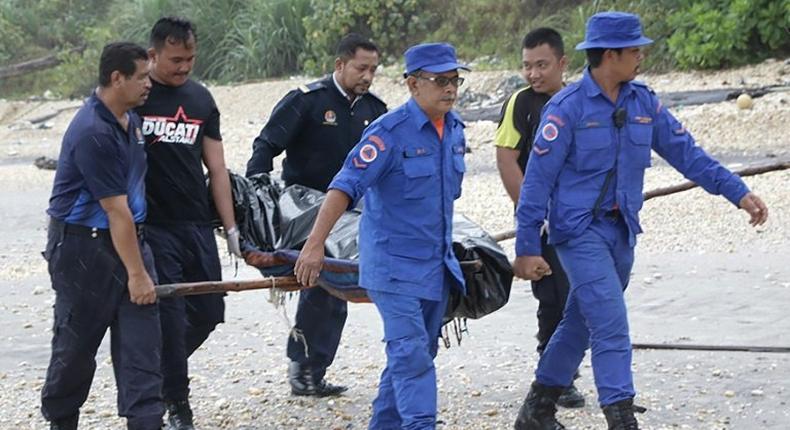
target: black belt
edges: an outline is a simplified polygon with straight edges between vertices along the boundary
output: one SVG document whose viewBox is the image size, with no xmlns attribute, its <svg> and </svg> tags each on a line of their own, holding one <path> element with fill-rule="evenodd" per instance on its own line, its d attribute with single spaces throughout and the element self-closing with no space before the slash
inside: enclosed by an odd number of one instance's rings
<svg viewBox="0 0 790 430">
<path fill-rule="evenodd" d="M 109 229 L 98 228 L 63 222 L 58 220 L 52 219 L 50 225 L 62 230 L 64 235 L 69 235 L 85 237 L 90 237 L 96 239 L 100 238 L 102 239 L 111 240 L 111 235 Z M 144 228 L 143 224 L 135 224 L 136 234 L 141 239 L 144 235 Z"/>
</svg>

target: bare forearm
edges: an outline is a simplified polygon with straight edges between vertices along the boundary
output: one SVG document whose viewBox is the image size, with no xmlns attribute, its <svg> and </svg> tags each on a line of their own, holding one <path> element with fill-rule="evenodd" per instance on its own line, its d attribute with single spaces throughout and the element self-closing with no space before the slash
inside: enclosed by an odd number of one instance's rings
<svg viewBox="0 0 790 430">
<path fill-rule="evenodd" d="M 146 271 L 140 251 L 135 224 L 130 211 L 128 208 L 122 208 L 114 209 L 107 212 L 109 223 L 109 228 L 113 245 L 127 272 L 127 274 L 130 278 L 144 274 Z"/>
<path fill-rule="evenodd" d="M 229 175 L 226 169 L 219 170 L 209 170 L 210 185 L 210 189 L 217 212 L 226 231 L 236 225 L 235 219 Z"/>
<path fill-rule="evenodd" d="M 523 173 L 519 167 L 517 159 L 518 152 L 501 148 L 497 148 L 497 166 L 503 186 L 514 204 L 517 204 L 519 199 L 521 186 L 523 181 Z"/>
</svg>

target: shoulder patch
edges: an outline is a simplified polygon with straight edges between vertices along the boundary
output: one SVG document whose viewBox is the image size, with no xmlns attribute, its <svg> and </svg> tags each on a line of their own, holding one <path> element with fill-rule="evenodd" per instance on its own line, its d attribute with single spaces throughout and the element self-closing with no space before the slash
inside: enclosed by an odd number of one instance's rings
<svg viewBox="0 0 790 430">
<path fill-rule="evenodd" d="M 299 86 L 299 89 L 301 92 L 306 94 L 320 89 L 324 89 L 325 87 L 324 83 L 321 81 L 316 81 L 311 83 Z"/>
</svg>

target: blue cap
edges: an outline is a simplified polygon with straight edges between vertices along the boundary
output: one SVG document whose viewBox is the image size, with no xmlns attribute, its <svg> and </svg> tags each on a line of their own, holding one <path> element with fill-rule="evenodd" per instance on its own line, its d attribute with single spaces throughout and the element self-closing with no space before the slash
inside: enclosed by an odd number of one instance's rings
<svg viewBox="0 0 790 430">
<path fill-rule="evenodd" d="M 446 43 L 427 43 L 416 45 L 408 48 L 404 54 L 406 66 L 404 77 L 418 70 L 422 70 L 433 73 L 440 73 L 458 69 L 471 70 L 468 66 L 457 61 L 455 48 L 451 45 Z"/>
<path fill-rule="evenodd" d="M 643 36 L 641 24 L 637 15 L 628 13 L 618 12 L 602 12 L 596 14 L 589 18 L 586 24 L 586 29 L 585 40 L 576 46 L 576 50 L 583 50 L 597 48 L 620 48 L 641 46 L 653 43 L 653 40 Z"/>
</svg>

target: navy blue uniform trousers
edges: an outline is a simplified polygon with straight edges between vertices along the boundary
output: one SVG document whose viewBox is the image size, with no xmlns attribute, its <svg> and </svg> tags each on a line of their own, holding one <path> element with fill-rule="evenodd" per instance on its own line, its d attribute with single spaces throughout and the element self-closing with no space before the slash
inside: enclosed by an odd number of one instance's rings
<svg viewBox="0 0 790 430">
<path fill-rule="evenodd" d="M 287 345 L 287 355 L 291 360 L 311 369 L 314 380 L 318 382 L 323 379 L 327 369 L 333 361 L 341 339 L 342 333 L 347 317 L 347 303 L 343 300 L 336 298 L 322 288 L 312 288 L 301 291 L 295 320 L 295 328 L 303 334 L 304 340 L 290 336 Z M 305 351 L 305 342 L 308 346 Z"/>
<path fill-rule="evenodd" d="M 634 259 L 634 250 L 629 243 L 628 229 L 621 217 L 602 216 L 594 221 L 580 236 L 556 245 L 557 252 L 570 280 L 571 287 L 563 318 L 541 357 L 536 372 L 536 378 L 539 383 L 550 386 L 569 386 L 584 356 L 586 349 L 590 347 L 593 372 L 600 405 L 606 406 L 635 396 L 631 370 L 632 352 L 624 296 Z"/>
<path fill-rule="evenodd" d="M 162 350 L 163 398 L 168 401 L 177 401 L 187 399 L 189 393 L 188 358 L 203 343 L 218 324 L 224 321 L 224 294 L 206 294 L 201 295 L 160 299 L 159 310 L 161 320 L 163 345 Z M 154 254 L 156 270 L 161 284 L 188 282 L 213 281 L 221 281 L 221 269 L 216 242 L 212 227 L 207 225 L 181 224 L 170 224 L 166 225 L 146 225 L 146 235 Z"/>
<path fill-rule="evenodd" d="M 531 281 L 533 296 L 539 301 L 537 310 L 538 330 L 536 337 L 538 341 L 537 350 L 540 354 L 544 351 L 551 337 L 562 319 L 570 288 L 568 279 L 553 246 L 547 243 L 547 234 L 544 233 L 541 238 L 542 244 L 542 256 L 552 269 L 552 274 L 544 277 L 537 281 Z"/>
<path fill-rule="evenodd" d="M 109 234 L 106 230 L 94 237 L 82 227 L 73 228 L 58 222 L 52 222 L 49 229 L 48 243 L 44 253 L 55 292 L 54 319 L 51 358 L 42 390 L 42 412 L 45 418 L 52 421 L 76 415 L 87 398 L 96 368 L 96 353 L 108 328 L 111 332 L 111 355 L 118 393 L 117 399 L 119 415 L 127 418 L 128 429 L 152 430 L 160 428 L 164 410 L 161 397 L 162 377 L 160 371 L 161 343 L 159 317 L 156 305 L 138 306 L 129 300 L 126 271 L 114 248 Z M 145 265 L 152 279 L 156 280 L 150 248 L 141 239 L 140 246 Z"/>
</svg>

